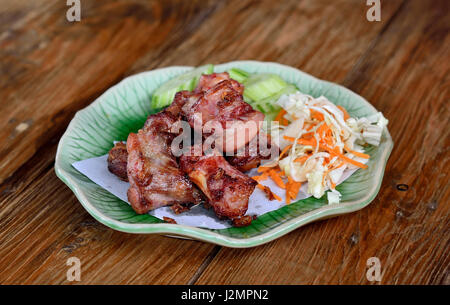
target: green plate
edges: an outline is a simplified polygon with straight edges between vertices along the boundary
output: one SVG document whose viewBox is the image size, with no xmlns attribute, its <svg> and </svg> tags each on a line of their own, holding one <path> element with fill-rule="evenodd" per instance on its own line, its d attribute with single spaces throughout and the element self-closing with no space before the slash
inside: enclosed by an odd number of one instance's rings
<svg viewBox="0 0 450 305">
<path fill-rule="evenodd" d="M 352 212 L 363 208 L 375 198 L 381 185 L 385 167 L 393 145 L 389 131 L 385 132 L 379 147 L 369 147 L 367 153 L 371 156 L 367 170 L 359 170 L 337 188 L 343 194 L 341 204 L 327 205 L 325 196 L 320 199 L 310 198 L 296 202 L 261 216 L 248 227 L 213 230 L 166 223 L 151 215 L 137 215 L 130 206 L 96 184 L 72 167 L 71 163 L 89 158 L 106 154 L 111 148 L 114 140 L 125 140 L 130 132 L 136 132 L 144 123 L 148 115 L 156 111 L 150 104 L 152 93 L 163 83 L 175 76 L 194 68 L 174 66 L 141 73 L 127 78 L 108 90 L 90 105 L 76 114 L 60 140 L 56 156 L 55 171 L 59 178 L 70 187 L 86 210 L 97 220 L 107 226 L 116 230 L 133 233 L 151 233 L 175 235 L 196 239 L 229 247 L 251 247 L 263 244 L 286 234 L 310 222 Z M 362 97 L 339 85 L 321 80 L 291 67 L 275 63 L 251 61 L 237 61 L 215 66 L 215 72 L 220 72 L 235 67 L 251 72 L 265 72 L 277 74 L 290 83 L 294 84 L 303 92 L 316 97 L 323 95 L 336 104 L 344 106 L 352 116 L 360 117 L 375 113 L 376 109 Z"/>
</svg>

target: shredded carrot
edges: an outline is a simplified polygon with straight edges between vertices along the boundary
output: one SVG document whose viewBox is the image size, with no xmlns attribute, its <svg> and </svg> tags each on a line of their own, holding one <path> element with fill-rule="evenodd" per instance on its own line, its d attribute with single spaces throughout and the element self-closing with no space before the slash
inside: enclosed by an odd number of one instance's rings
<svg viewBox="0 0 450 305">
<path fill-rule="evenodd" d="M 274 168 L 275 167 L 267 166 L 259 166 L 257 170 L 257 172 L 263 173 L 262 172 L 268 171 Z"/>
<path fill-rule="evenodd" d="M 291 200 L 290 196 L 288 192 L 286 192 L 286 204 L 290 204 Z"/>
<path fill-rule="evenodd" d="M 310 115 L 312 119 L 317 119 L 319 121 L 324 121 L 324 115 L 321 113 L 313 109 L 310 110 L 311 114 Z"/>
<path fill-rule="evenodd" d="M 329 169 L 327 173 L 327 174 L 331 171 L 341 167 L 345 164 L 344 163 L 343 161 L 339 161 L 339 163 L 335 165 L 334 165 L 330 168 Z M 330 179 L 331 189 L 335 189 L 336 188 L 336 184 L 334 183 L 333 182 L 331 178 Z"/>
<path fill-rule="evenodd" d="M 286 114 L 286 111 L 283 109 L 281 109 L 274 119 L 274 121 L 276 121 L 280 122 L 281 118 L 285 115 L 283 114 Z"/>
<path fill-rule="evenodd" d="M 305 139 L 301 138 L 296 141 L 300 144 L 303 143 L 305 143 L 309 144 L 311 142 L 315 143 L 316 141 L 317 140 L 313 137 L 309 139 Z"/>
<path fill-rule="evenodd" d="M 292 147 L 292 144 L 291 144 L 287 146 L 282 150 L 282 151 L 279 157 L 280 160 L 284 154 Z"/>
<path fill-rule="evenodd" d="M 324 145 L 319 145 L 319 148 L 323 150 L 328 151 L 330 154 L 335 155 L 349 163 L 350 163 L 356 166 L 364 169 L 368 166 L 364 164 L 351 159 L 345 156 L 338 151 L 338 147 L 337 147 L 333 149 L 328 147 Z M 303 139 L 299 139 L 298 138 L 297 143 L 303 145 L 316 146 L 316 142 L 315 139 L 307 140 Z M 285 139 L 292 142 L 296 139 L 292 137 L 284 136 L 284 140 Z"/>
<path fill-rule="evenodd" d="M 330 170 L 332 170 L 342 167 L 344 164 L 344 162 L 340 160 L 339 159 L 339 163 L 336 164 L 331 167 Z"/>
<path fill-rule="evenodd" d="M 370 158 L 370 155 L 358 152 L 350 149 L 345 145 L 344 144 L 344 149 L 348 152 L 356 156 L 361 158 L 368 159 Z"/>
<path fill-rule="evenodd" d="M 335 155 L 342 159 L 348 163 L 349 163 L 356 166 L 365 169 L 369 167 L 367 165 L 354 160 L 349 158 L 342 154 L 335 152 L 331 152 L 332 156 L 333 154 Z"/>
<path fill-rule="evenodd" d="M 286 187 L 286 186 L 281 177 L 281 175 L 274 170 L 273 169 L 269 171 L 269 174 L 273 181 L 281 188 L 285 189 Z"/>
<path fill-rule="evenodd" d="M 295 141 L 295 138 L 294 137 L 284 136 L 283 137 L 284 139 L 288 141 L 293 142 Z"/>
<path fill-rule="evenodd" d="M 335 147 L 332 149 L 328 151 L 338 154 L 342 153 L 341 152 L 340 147 L 336 147 L 338 146 Z M 327 150 L 327 147 L 322 147 L 322 149 Z"/>
<path fill-rule="evenodd" d="M 309 157 L 308 155 L 304 155 L 306 156 L 299 157 L 294 160 L 294 162 L 304 163 Z"/>
<path fill-rule="evenodd" d="M 262 175 L 256 176 L 254 176 L 251 178 L 258 182 L 265 180 L 268 178 L 268 171 L 264 172 L 263 171 Z"/>
<path fill-rule="evenodd" d="M 326 170 L 323 176 L 322 183 L 323 184 L 325 184 L 325 180 L 329 173 L 334 170 L 344 165 L 344 163 L 343 161 L 339 161 L 339 163 L 333 165 Z M 334 189 L 336 185 L 332 181 L 330 177 L 331 188 Z"/>
<path fill-rule="evenodd" d="M 338 151 L 338 147 L 332 148 L 328 147 L 324 145 L 319 144 L 319 148 L 328 152 L 333 156 L 334 155 L 342 159 L 348 163 L 352 164 L 358 167 L 365 169 L 367 168 L 367 165 L 364 164 L 349 158 L 342 154 Z"/>
<path fill-rule="evenodd" d="M 301 186 L 303 185 L 301 184 L 303 183 L 299 182 L 294 181 L 292 187 L 292 196 L 294 200 L 297 196 Z"/>
<path fill-rule="evenodd" d="M 316 146 L 316 140 L 313 138 L 309 140 L 307 139 L 301 139 L 301 138 L 297 140 L 297 144 L 313 146 Z M 287 136 L 284 136 L 283 138 L 288 141 L 293 142 L 295 141 L 295 138 Z"/>
<path fill-rule="evenodd" d="M 304 133 L 301 138 L 304 139 L 311 139 L 314 135 L 314 133 L 312 132 L 307 132 L 309 133 Z"/>
<path fill-rule="evenodd" d="M 288 120 L 284 118 L 284 116 L 287 112 L 283 109 L 282 108 L 275 118 L 274 121 L 278 121 L 280 125 L 285 126 L 287 126 L 289 124 Z"/>
<path fill-rule="evenodd" d="M 316 124 L 307 124 L 309 125 L 305 125 L 306 130 L 308 131 L 312 129 L 315 125 Z"/>
<path fill-rule="evenodd" d="M 339 105 L 336 106 L 343 112 L 345 122 L 348 118 L 350 118 L 350 116 L 344 107 L 343 107 Z"/>
<path fill-rule="evenodd" d="M 330 131 L 330 129 L 327 124 L 323 124 L 315 131 L 320 135 L 325 136 L 325 134 L 326 134 L 329 129 Z"/>
<path fill-rule="evenodd" d="M 330 146 L 333 146 L 334 144 L 334 142 L 332 136 L 328 136 L 328 134 L 323 140 L 324 143 Z"/>
<path fill-rule="evenodd" d="M 288 182 L 286 186 L 286 198 L 287 204 L 289 204 L 291 199 L 295 199 L 296 198 L 298 193 L 301 186 L 301 183 L 294 181 L 289 175 L 288 177 Z"/>
<path fill-rule="evenodd" d="M 286 190 L 285 194 L 286 200 L 286 204 L 290 204 L 291 200 L 291 193 L 290 191 L 292 180 L 288 175 L 288 182 L 286 184 Z"/>
</svg>

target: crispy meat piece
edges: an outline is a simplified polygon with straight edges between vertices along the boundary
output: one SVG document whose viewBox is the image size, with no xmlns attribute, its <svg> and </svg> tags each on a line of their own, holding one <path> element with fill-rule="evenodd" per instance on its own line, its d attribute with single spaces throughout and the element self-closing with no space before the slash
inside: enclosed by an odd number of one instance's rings
<svg viewBox="0 0 450 305">
<path fill-rule="evenodd" d="M 262 131 L 260 131 L 258 135 L 251 140 L 246 146 L 242 148 L 233 156 L 226 157 L 227 161 L 233 166 L 239 170 L 245 172 L 257 167 L 260 165 L 262 160 L 269 160 L 272 155 L 276 155 L 275 149 L 279 154 L 279 149 L 276 145 L 272 144 L 270 138 L 267 134 Z"/>
<path fill-rule="evenodd" d="M 231 84 L 235 91 L 242 95 L 244 91 L 244 86 L 242 85 L 238 82 L 230 78 L 228 73 L 227 72 L 224 72 L 220 73 L 214 73 L 200 76 L 199 82 L 196 89 L 195 88 L 195 92 L 203 92 L 207 91 L 212 88 L 219 83 L 225 80 L 229 80 Z"/>
<path fill-rule="evenodd" d="M 177 223 L 174 219 L 169 217 L 163 216 L 163 220 L 168 223 L 173 224 L 177 224 Z"/>
<path fill-rule="evenodd" d="M 267 198 L 271 201 L 276 200 L 276 199 L 273 192 L 272 192 L 270 188 L 261 184 L 259 184 L 258 187 L 262 190 L 263 190 L 266 195 Z"/>
<path fill-rule="evenodd" d="M 230 79 L 228 73 L 224 72 L 201 76 L 197 87 L 194 92 L 181 91 L 176 94 L 174 101 L 166 110 L 176 114 L 181 108 L 181 114 L 191 126 L 198 132 L 207 136 L 213 133 L 220 135 L 215 142 L 221 150 L 226 152 L 233 151 L 245 146 L 249 141 L 255 137 L 262 125 L 265 116 L 260 112 L 255 110 L 242 99 L 243 86 L 234 80 Z"/>
<path fill-rule="evenodd" d="M 252 179 L 231 166 L 219 152 L 215 151 L 199 156 L 194 156 L 194 152 L 199 150 L 192 147 L 190 153 L 180 157 L 180 166 L 183 171 L 188 174 L 189 178 L 201 189 L 208 199 L 208 204 L 212 206 L 216 214 L 220 218 L 226 218 L 235 219 L 244 215 L 247 211 L 249 198 L 253 192 L 257 183 Z"/>
<path fill-rule="evenodd" d="M 244 102 L 242 95 L 233 87 L 231 80 L 224 80 L 204 92 L 202 97 L 191 107 L 193 108 L 187 110 L 186 116 L 189 122 L 193 121 L 197 119 L 196 115 L 201 112 L 202 116 L 202 126 L 207 122 L 211 120 L 218 120 L 224 128 L 227 121 L 234 120 L 239 120 L 242 115 L 256 112 L 248 103 Z"/>
<path fill-rule="evenodd" d="M 130 187 L 128 191 L 128 199 L 136 213 L 142 214 L 159 207 L 179 203 L 199 203 L 201 200 L 201 194 L 193 185 L 180 169 L 175 158 L 172 154 L 170 146 L 174 135 L 169 132 L 171 126 L 176 123 L 177 119 L 169 112 L 162 112 L 149 116 L 143 128 L 136 134 L 131 132 L 127 141 L 128 161 L 127 166 L 128 178 L 130 183 Z"/>
<path fill-rule="evenodd" d="M 172 211 L 176 214 L 179 214 L 190 210 L 190 205 L 183 204 L 177 203 L 175 203 L 170 207 Z"/>
<path fill-rule="evenodd" d="M 203 96 L 202 92 L 198 93 L 187 91 L 180 91 L 175 94 L 174 100 L 172 102 L 164 111 L 169 112 L 173 115 L 176 116 L 182 117 L 184 114 L 184 109 L 188 109 L 192 107 L 192 105 L 196 103 L 198 99 L 199 99 Z"/>
<path fill-rule="evenodd" d="M 212 132 L 221 129 L 225 135 L 214 145 L 226 152 L 244 149 L 245 145 L 255 137 L 261 127 L 264 115 L 245 103 L 242 96 L 244 87 L 230 78 L 227 72 L 201 76 L 198 86 L 194 92 L 182 91 L 177 93 L 172 104 L 163 111 L 149 117 L 144 126 L 137 134 L 131 133 L 128 138 L 126 148 L 127 158 L 122 144 L 110 151 L 110 157 L 108 162 L 111 166 L 110 170 L 123 178 L 125 168 L 130 185 L 127 198 L 137 213 L 145 213 L 160 206 L 173 205 L 174 212 L 182 212 L 192 205 L 203 201 L 203 195 L 192 183 L 198 185 L 208 199 L 207 205 L 211 206 L 219 217 L 233 219 L 242 224 L 248 218 L 242 218 L 248 207 L 248 200 L 257 183 L 229 164 L 218 151 L 198 157 L 183 155 L 180 159 L 180 166 L 172 153 L 170 147 L 175 135 L 172 131 L 180 122 L 181 118 L 185 118 L 194 129 L 199 128 L 202 132 L 207 123 L 212 122 Z M 251 149 L 249 146 L 246 159 L 232 159 L 242 171 L 249 166 L 255 166 L 260 160 L 250 155 Z M 190 181 L 184 173 L 189 175 Z"/>
<path fill-rule="evenodd" d="M 246 215 L 239 218 L 234 219 L 233 222 L 233 226 L 236 227 L 242 227 L 249 226 L 253 220 L 254 220 L 258 217 L 254 216 Z"/>
<path fill-rule="evenodd" d="M 114 145 L 114 147 L 109 151 L 107 160 L 108 164 L 108 170 L 112 173 L 117 176 L 124 181 L 128 181 L 127 170 L 127 161 L 128 155 L 127 151 L 126 144 L 119 142 Z"/>
</svg>

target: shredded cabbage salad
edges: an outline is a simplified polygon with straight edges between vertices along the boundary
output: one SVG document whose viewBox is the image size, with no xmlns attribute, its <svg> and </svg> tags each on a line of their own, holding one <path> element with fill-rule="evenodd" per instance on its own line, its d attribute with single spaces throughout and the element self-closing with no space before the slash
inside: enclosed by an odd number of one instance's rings
<svg viewBox="0 0 450 305">
<path fill-rule="evenodd" d="M 327 194 L 328 204 L 339 204 L 341 195 L 335 188 L 345 170 L 357 168 L 366 169 L 368 165 L 356 160 L 369 159 L 369 155 L 364 153 L 364 147 L 368 144 L 376 146 L 380 144 L 382 133 L 389 121 L 379 112 L 368 117 L 352 118 L 342 106 L 335 105 L 323 96 L 316 98 L 299 92 L 293 94 L 281 96 L 277 102 L 281 109 L 268 131 L 274 143 L 279 143 L 281 152 L 278 158 L 257 168 L 261 175 L 253 177 L 257 182 L 270 178 L 280 187 L 286 190 L 286 203 L 289 204 L 291 200 L 296 198 L 302 183 L 308 182 L 307 192 L 316 198 L 321 198 L 327 189 L 331 190 Z M 260 185 L 258 186 L 268 193 L 267 187 Z"/>
</svg>

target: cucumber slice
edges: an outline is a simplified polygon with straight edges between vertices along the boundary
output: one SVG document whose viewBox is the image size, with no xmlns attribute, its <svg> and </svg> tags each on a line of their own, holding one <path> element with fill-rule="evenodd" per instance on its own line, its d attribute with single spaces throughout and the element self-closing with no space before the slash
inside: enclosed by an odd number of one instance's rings
<svg viewBox="0 0 450 305">
<path fill-rule="evenodd" d="M 231 78 L 239 82 L 240 83 L 242 83 L 251 75 L 245 71 L 242 70 L 237 68 L 233 68 L 226 72 L 228 72 L 230 76 L 230 78 Z"/>
<path fill-rule="evenodd" d="M 297 92 L 298 90 L 294 85 L 288 84 L 285 88 L 274 94 L 261 100 L 250 103 L 252 107 L 262 112 L 266 115 L 266 120 L 272 120 L 280 110 L 282 108 L 276 103 L 281 96 L 287 94 L 291 94 Z"/>
<path fill-rule="evenodd" d="M 174 78 L 161 85 L 154 93 L 152 97 L 151 104 L 153 108 L 158 109 L 162 108 L 171 104 L 176 93 L 183 90 L 193 91 L 197 85 L 199 79 L 202 74 L 210 74 L 213 72 L 214 66 L 210 64 L 207 65 L 201 66 L 181 75 Z"/>
<path fill-rule="evenodd" d="M 244 95 L 251 100 L 255 101 L 259 101 L 269 97 L 277 93 L 287 87 L 289 85 L 277 75 L 271 74 L 261 73 L 263 74 L 257 74 L 251 75 L 248 79 L 243 82 L 245 88 Z"/>
</svg>

